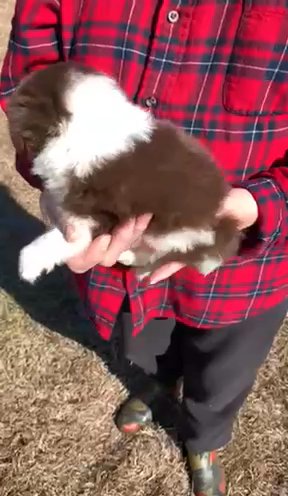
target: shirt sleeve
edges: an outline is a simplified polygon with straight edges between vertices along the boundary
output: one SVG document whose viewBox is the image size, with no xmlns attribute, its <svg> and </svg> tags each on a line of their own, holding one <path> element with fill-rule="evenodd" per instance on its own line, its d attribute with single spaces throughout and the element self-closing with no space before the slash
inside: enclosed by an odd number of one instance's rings
<svg viewBox="0 0 288 496">
<path fill-rule="evenodd" d="M 57 34 L 57 29 L 60 12 L 60 0 L 17 0 L 14 13 L 8 45 L 2 68 L 0 80 L 0 105 L 5 113 L 10 95 L 14 92 L 17 86 L 23 77 L 30 72 L 44 68 L 51 64 L 60 60 L 60 55 L 59 40 Z M 16 167 L 19 173 L 34 187 L 42 189 L 39 179 L 30 174 L 31 165 L 25 157 L 16 156 Z"/>
<path fill-rule="evenodd" d="M 243 254 L 256 250 L 258 254 L 264 254 L 271 244 L 275 242 L 280 246 L 284 245 L 288 235 L 288 154 L 282 159 L 276 160 L 269 170 L 262 172 L 236 186 L 245 187 L 252 195 L 257 203 L 258 207 L 258 219 L 256 223 L 249 231 L 246 242 L 243 243 Z"/>
</svg>

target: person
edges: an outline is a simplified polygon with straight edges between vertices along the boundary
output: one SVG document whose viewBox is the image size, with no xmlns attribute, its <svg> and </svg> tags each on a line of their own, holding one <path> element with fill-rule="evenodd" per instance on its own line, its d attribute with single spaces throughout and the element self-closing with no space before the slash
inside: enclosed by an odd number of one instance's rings
<svg viewBox="0 0 288 496">
<path fill-rule="evenodd" d="M 287 154 L 288 116 L 287 68 L 288 64 L 287 5 L 282 1 L 231 2 L 227 0 L 148 0 L 144 2 L 131 0 L 17 0 L 9 44 L 2 71 L 1 86 L 1 106 L 6 109 L 10 96 L 26 74 L 60 61 L 72 60 L 86 64 L 115 78 L 132 101 L 144 107 L 159 119 L 168 119 L 191 135 L 195 136 L 212 152 L 232 189 L 221 208 L 234 214 L 245 235 L 238 255 L 206 277 L 191 268 L 172 263 L 158 270 L 149 281 L 138 282 L 133 271 L 114 266 L 119 254 L 140 238 L 152 217 L 148 215 L 130 221 L 110 235 L 96 239 L 85 253 L 68 262 L 90 317 L 101 336 L 108 341 L 121 315 L 127 356 L 154 377 L 147 390 L 125 403 L 118 413 L 117 424 L 122 431 L 134 432 L 151 419 L 152 404 L 163 394 L 175 394 L 177 381 L 183 376 L 182 419 L 180 429 L 191 473 L 191 491 L 197 496 L 225 495 L 224 474 L 216 451 L 230 441 L 233 421 L 251 388 L 258 369 L 266 356 L 287 311 L 288 258 L 287 200 L 288 182 Z M 30 172 L 30 164 L 25 156 L 16 156 L 16 168 L 30 184 L 41 189 L 41 184 Z M 70 240 L 76 234 L 66 225 L 66 236 Z M 54 207 L 42 197 L 42 203 L 51 213 Z"/>
</svg>

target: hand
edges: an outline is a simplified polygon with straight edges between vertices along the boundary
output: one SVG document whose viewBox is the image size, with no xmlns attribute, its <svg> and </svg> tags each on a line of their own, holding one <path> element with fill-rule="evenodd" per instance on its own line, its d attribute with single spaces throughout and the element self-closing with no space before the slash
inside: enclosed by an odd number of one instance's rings
<svg viewBox="0 0 288 496">
<path fill-rule="evenodd" d="M 132 219 L 123 225 L 119 227 L 110 235 L 102 235 L 98 237 L 93 241 L 85 252 L 70 259 L 67 263 L 68 267 L 75 273 L 84 273 L 96 265 L 100 264 L 106 267 L 112 267 L 117 261 L 120 255 L 136 243 L 145 231 L 152 217 L 152 214 L 145 214 L 136 219 Z M 73 240 L 75 233 L 71 232 L 68 225 L 66 232 L 66 238 L 68 242 Z"/>
<path fill-rule="evenodd" d="M 253 225 L 257 221 L 258 215 L 258 207 L 256 201 L 249 191 L 243 188 L 232 188 L 226 197 L 217 215 L 220 218 L 226 216 L 234 217 L 237 222 L 239 231 L 245 229 Z M 168 278 L 181 269 L 184 268 L 184 264 L 173 262 L 165 265 L 155 271 L 150 277 L 151 284 L 154 284 Z"/>
<path fill-rule="evenodd" d="M 136 219 L 132 219 L 125 224 L 117 228 L 112 235 L 103 235 L 96 238 L 84 252 L 68 260 L 67 265 L 74 273 L 84 273 L 93 267 L 98 264 L 108 267 L 113 266 L 117 261 L 121 253 L 128 249 L 137 242 L 147 227 L 152 217 L 152 214 L 145 214 Z M 55 202 L 47 192 L 43 192 L 40 197 L 40 207 L 44 222 L 52 224 L 60 229 L 68 242 L 73 242 L 77 237 L 77 233 L 64 216 L 61 210 L 55 206 Z"/>
<path fill-rule="evenodd" d="M 218 217 L 230 216 L 235 219 L 238 225 L 238 229 L 241 230 L 251 227 L 258 219 L 258 206 L 254 198 L 251 193 L 247 190 L 243 188 L 232 188 L 226 197 L 218 213 Z"/>
<path fill-rule="evenodd" d="M 126 251 L 139 239 L 146 229 L 152 217 L 152 214 L 145 214 L 136 219 L 132 219 L 124 225 L 117 228 L 112 235 L 103 235 L 96 238 L 85 252 L 69 260 L 67 264 L 72 271 L 78 273 L 83 273 L 98 264 L 108 267 L 114 266 L 122 252 Z M 254 224 L 258 217 L 258 209 L 257 204 L 252 195 L 245 188 L 235 188 L 231 189 L 218 212 L 219 217 L 229 215 L 235 218 L 238 223 L 239 230 L 247 228 Z M 40 206 L 43 214 L 47 216 L 52 220 L 53 224 L 58 226 L 64 233 L 68 242 L 73 240 L 77 234 L 71 230 L 71 226 L 67 226 L 48 196 L 43 193 L 40 199 Z M 150 279 L 151 285 L 170 277 L 186 265 L 176 262 L 163 265 L 152 274 Z"/>
</svg>

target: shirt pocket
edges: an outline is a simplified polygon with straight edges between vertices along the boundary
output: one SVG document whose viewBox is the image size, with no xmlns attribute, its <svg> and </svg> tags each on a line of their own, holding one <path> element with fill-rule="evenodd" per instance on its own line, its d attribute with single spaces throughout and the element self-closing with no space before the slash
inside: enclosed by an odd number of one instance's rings
<svg viewBox="0 0 288 496">
<path fill-rule="evenodd" d="M 228 66 L 223 89 L 223 101 L 225 109 L 231 113 L 241 115 L 272 115 L 288 113 L 288 9 L 269 6 L 254 7 L 244 12 L 241 18 Z"/>
</svg>

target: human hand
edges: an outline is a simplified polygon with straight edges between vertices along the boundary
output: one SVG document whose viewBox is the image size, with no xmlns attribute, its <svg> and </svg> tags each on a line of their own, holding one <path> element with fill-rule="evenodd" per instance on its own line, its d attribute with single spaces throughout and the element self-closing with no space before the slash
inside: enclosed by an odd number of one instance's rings
<svg viewBox="0 0 288 496">
<path fill-rule="evenodd" d="M 82 253 L 70 259 L 66 262 L 71 271 L 77 273 L 83 273 L 95 266 L 99 264 L 106 267 L 112 267 L 117 261 L 122 253 L 134 246 L 141 237 L 148 225 L 152 217 L 152 214 L 145 214 L 130 220 L 121 226 L 117 227 L 111 235 L 102 235 L 94 239 L 88 248 Z M 68 226 L 66 230 L 66 238 L 68 242 L 74 240 L 75 232 Z"/>
<path fill-rule="evenodd" d="M 93 240 L 89 247 L 85 251 L 66 261 L 67 266 L 75 273 L 84 273 L 96 265 L 100 264 L 107 267 L 111 267 L 115 264 L 122 253 L 127 250 L 139 240 L 146 229 L 152 217 L 152 214 L 145 214 L 136 219 L 132 219 L 123 225 L 118 227 L 111 235 L 102 235 Z M 69 224 L 69 219 L 65 218 L 62 211 L 56 206 L 54 201 L 47 192 L 43 192 L 40 197 L 40 208 L 42 213 L 43 219 L 46 223 L 49 222 L 60 229 L 68 242 L 76 241 L 78 235 L 77 230 L 77 226 Z"/>
<path fill-rule="evenodd" d="M 239 230 L 245 229 L 253 225 L 257 221 L 258 215 L 258 207 L 256 201 L 249 191 L 243 188 L 232 188 L 224 200 L 222 205 L 219 210 L 217 215 L 219 218 L 227 216 L 234 218 L 236 220 Z M 151 275 L 150 280 L 151 284 L 154 284 L 168 278 L 180 270 L 185 267 L 185 265 L 177 262 L 173 262 L 164 265 L 158 269 Z"/>
<path fill-rule="evenodd" d="M 232 188 L 224 200 L 222 205 L 219 210 L 217 215 L 219 218 L 224 217 L 231 217 L 236 220 L 238 228 L 240 231 L 250 227 L 257 221 L 258 217 L 258 206 L 254 198 L 250 192 L 246 189 L 242 188 Z"/>
<path fill-rule="evenodd" d="M 152 217 L 152 214 L 145 214 L 136 219 L 132 219 L 125 224 L 117 228 L 112 235 L 103 235 L 96 238 L 84 252 L 70 259 L 67 263 L 68 267 L 74 272 L 79 273 L 83 273 L 98 264 L 108 267 L 114 266 L 121 254 L 133 246 L 145 231 Z M 251 226 L 256 222 L 258 215 L 258 209 L 257 204 L 252 195 L 245 188 L 232 188 L 225 199 L 218 213 L 218 217 L 230 216 L 236 219 L 240 231 Z M 42 212 L 56 225 L 64 232 L 67 241 L 73 241 L 77 235 L 71 226 L 67 225 L 50 198 L 43 193 L 40 199 L 40 204 Z M 172 262 L 162 266 L 153 273 L 150 278 L 151 285 L 170 277 L 185 266 L 178 262 Z"/>
</svg>

